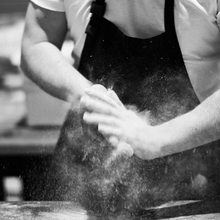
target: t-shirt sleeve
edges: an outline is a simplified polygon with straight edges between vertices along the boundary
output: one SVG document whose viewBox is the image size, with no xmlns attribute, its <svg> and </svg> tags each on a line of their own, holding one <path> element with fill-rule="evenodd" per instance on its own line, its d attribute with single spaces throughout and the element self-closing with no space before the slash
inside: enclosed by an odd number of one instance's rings
<svg viewBox="0 0 220 220">
<path fill-rule="evenodd" d="M 32 2 L 41 7 L 46 9 L 54 11 L 63 12 L 65 11 L 64 4 L 63 0 L 31 0 Z"/>
<path fill-rule="evenodd" d="M 217 5 L 217 16 L 216 14 L 217 22 L 218 26 L 220 27 L 220 0 L 216 1 L 218 2 Z"/>
</svg>

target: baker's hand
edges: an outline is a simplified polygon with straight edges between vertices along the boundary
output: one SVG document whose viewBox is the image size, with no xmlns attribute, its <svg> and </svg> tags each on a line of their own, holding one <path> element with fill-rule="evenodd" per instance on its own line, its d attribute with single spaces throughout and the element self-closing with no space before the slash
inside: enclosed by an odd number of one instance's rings
<svg viewBox="0 0 220 220">
<path fill-rule="evenodd" d="M 82 107 L 85 109 L 84 117 L 83 118 L 86 123 L 90 124 L 94 124 L 98 125 L 98 129 L 103 135 L 108 136 L 112 138 L 117 137 L 117 139 L 126 143 L 132 146 L 134 153 L 139 157 L 143 159 L 152 159 L 160 156 L 160 149 L 158 141 L 158 135 L 156 131 L 155 127 L 150 126 L 140 117 L 134 112 L 125 108 L 113 90 L 109 90 L 102 92 L 92 87 L 86 91 L 86 95 L 82 97 L 81 102 Z"/>
<path fill-rule="evenodd" d="M 111 135 L 109 135 L 102 133 L 105 138 L 111 145 L 115 147 L 114 152 L 113 150 L 111 159 L 115 158 L 118 155 L 123 154 L 129 157 L 131 157 L 133 154 L 133 150 L 130 145 L 121 140 L 120 141 L 118 137 Z M 109 93 L 107 89 L 103 86 L 99 84 L 95 84 L 90 88 L 93 90 L 98 91 L 103 94 L 105 94 L 105 95 Z M 81 105 L 82 111 L 92 111 L 87 108 L 86 109 L 86 105 L 84 105 L 84 101 L 82 100 L 86 100 L 88 97 L 89 96 L 85 93 L 81 100 Z M 117 96 L 116 98 L 115 96 L 116 100 L 115 101 L 120 101 L 119 99 L 117 100 Z M 98 99 L 98 97 L 94 97 L 94 99 Z M 100 98 L 99 101 L 101 101 Z M 122 103 L 121 104 L 122 106 Z"/>
</svg>

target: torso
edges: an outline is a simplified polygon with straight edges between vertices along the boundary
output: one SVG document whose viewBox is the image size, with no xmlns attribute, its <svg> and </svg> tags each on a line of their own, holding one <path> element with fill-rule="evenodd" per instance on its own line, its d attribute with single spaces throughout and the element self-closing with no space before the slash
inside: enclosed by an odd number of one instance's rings
<svg viewBox="0 0 220 220">
<path fill-rule="evenodd" d="M 218 195 L 219 179 L 219 158 L 220 150 L 217 142 L 194 150 L 187 151 L 150 161 L 144 161 L 134 155 L 128 159 L 127 155 L 117 155 L 113 160 L 111 156 L 113 148 L 95 128 L 85 124 L 81 118 L 81 113 L 79 109 L 71 109 L 63 127 L 56 151 L 53 168 L 57 168 L 57 181 L 55 186 L 51 187 L 54 199 L 76 201 L 88 210 L 103 214 L 117 214 L 124 211 L 135 212 L 146 207 L 157 205 L 173 200 L 196 199 L 210 199 Z M 174 38 L 175 28 L 170 24 L 164 33 L 148 39 L 140 39 L 129 37 L 121 32 L 117 27 L 106 19 L 102 19 L 100 29 L 96 34 L 91 49 L 89 46 L 89 53 L 84 53 L 78 70 L 94 83 L 100 83 L 115 90 L 121 100 L 125 104 L 134 106 L 143 119 L 153 126 L 167 121 L 191 110 L 199 104 L 190 82 L 184 63 L 177 39 Z M 171 6 L 171 15 L 174 10 Z M 173 19 L 167 23 L 172 24 Z"/>
<path fill-rule="evenodd" d="M 175 22 L 178 39 L 189 76 L 195 91 L 200 101 L 205 99 L 215 91 L 220 88 L 220 80 L 218 76 L 220 71 L 220 31 L 218 25 L 219 20 L 218 15 L 218 2 L 213 0 L 212 1 L 200 0 L 180 0 L 175 2 Z M 135 37 L 143 39 L 158 35 L 164 32 L 164 0 L 157 1 L 149 0 L 146 1 L 142 0 L 127 1 L 123 0 L 119 1 L 115 0 L 107 0 L 107 8 L 105 18 L 114 23 L 122 32 L 128 36 Z M 90 9 L 91 0 L 71 1 L 73 0 L 63 0 L 67 9 L 67 18 L 72 36 L 76 44 L 73 54 L 76 59 L 76 67 L 78 64 L 85 38 L 84 31 L 90 17 L 89 11 Z"/>
</svg>

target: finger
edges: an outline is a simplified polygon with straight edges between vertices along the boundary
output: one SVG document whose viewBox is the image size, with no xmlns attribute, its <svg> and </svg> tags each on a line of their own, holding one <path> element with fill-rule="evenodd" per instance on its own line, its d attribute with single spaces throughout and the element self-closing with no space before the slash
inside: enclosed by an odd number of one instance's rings
<svg viewBox="0 0 220 220">
<path fill-rule="evenodd" d="M 98 128 L 99 132 L 103 134 L 103 135 L 114 136 L 118 137 L 120 139 L 122 135 L 121 131 L 122 130 L 117 127 L 107 125 L 103 124 L 98 124 Z"/>
<path fill-rule="evenodd" d="M 99 84 L 95 84 L 89 88 L 92 88 L 90 89 L 101 91 L 99 92 L 106 93 L 107 91 L 107 90 L 103 85 Z"/>
<path fill-rule="evenodd" d="M 118 97 L 116 93 L 111 89 L 108 89 L 107 93 L 109 97 L 115 101 L 116 103 L 125 109 L 125 107 L 121 101 Z"/>
<path fill-rule="evenodd" d="M 108 140 L 111 145 L 116 147 L 117 145 L 118 147 L 119 141 L 118 137 L 114 136 L 110 136 L 108 139 Z"/>
<path fill-rule="evenodd" d="M 131 145 L 123 141 L 120 141 L 117 146 L 118 147 L 118 151 L 124 153 L 129 157 L 131 157 L 134 153 L 133 149 L 132 149 Z"/>
<path fill-rule="evenodd" d="M 79 104 L 80 102 L 80 108 L 85 110 L 86 106 L 85 104 L 87 101 L 88 96 L 85 94 L 81 97 Z"/>
<path fill-rule="evenodd" d="M 108 104 L 99 100 L 92 98 L 88 96 L 83 96 L 80 101 L 80 103 L 81 107 L 85 109 L 86 111 L 99 113 L 102 114 L 111 115 L 117 117 L 119 117 L 119 111 L 115 108 Z"/>
<path fill-rule="evenodd" d="M 107 103 L 116 108 L 117 108 L 122 105 L 120 105 L 106 93 L 100 92 L 99 90 L 95 90 L 90 88 L 90 89 L 85 90 L 85 93 L 89 96 L 93 98 L 95 98 Z"/>
<path fill-rule="evenodd" d="M 94 113 L 85 112 L 83 116 L 83 119 L 86 123 L 91 124 L 103 124 L 111 126 L 119 126 L 119 120 L 114 117 L 106 115 L 99 114 L 92 112 Z"/>
</svg>

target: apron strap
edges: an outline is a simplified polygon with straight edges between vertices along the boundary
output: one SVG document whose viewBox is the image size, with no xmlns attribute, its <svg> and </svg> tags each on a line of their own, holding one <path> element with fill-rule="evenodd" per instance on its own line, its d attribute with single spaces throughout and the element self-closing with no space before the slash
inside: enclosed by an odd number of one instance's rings
<svg viewBox="0 0 220 220">
<path fill-rule="evenodd" d="M 92 15 L 86 29 L 85 33 L 90 35 L 95 36 L 96 33 L 100 25 L 102 17 L 103 17 L 105 12 L 106 6 L 105 0 L 95 0 L 97 1 L 93 1 L 91 5 L 90 13 L 92 13 Z"/>
<path fill-rule="evenodd" d="M 90 20 L 86 28 L 85 34 L 86 32 L 86 37 L 83 49 L 82 51 L 80 64 L 78 69 L 79 69 L 80 72 L 82 60 L 87 60 L 89 56 L 95 37 L 96 34 L 100 26 L 102 18 L 103 18 L 105 11 L 106 7 L 106 3 L 105 0 L 96 0 L 92 2 L 91 6 L 90 13 L 92 13 Z"/>
<path fill-rule="evenodd" d="M 81 58 L 87 59 L 91 50 L 95 36 L 101 24 L 102 19 L 105 13 L 106 8 L 106 4 L 105 0 L 94 0 L 91 5 L 91 7 L 90 11 L 92 14 L 89 22 L 86 28 L 86 38 L 85 42 L 81 56 Z M 183 61 L 181 50 L 178 41 L 175 28 L 174 9 L 174 1 L 176 0 L 165 0 L 165 7 L 164 18 L 165 30 L 167 38 L 168 43 L 167 47 L 168 51 L 172 50 L 171 51 L 176 58 L 179 58 L 175 60 L 177 60 L 177 64 L 180 64 L 185 61 Z M 80 70 L 80 65 L 79 68 Z"/>
<path fill-rule="evenodd" d="M 175 29 L 174 16 L 174 0 L 165 0 L 165 8 L 164 17 L 165 29 L 166 33 L 169 33 L 170 35 L 174 33 L 175 33 Z"/>
<path fill-rule="evenodd" d="M 175 23 L 174 8 L 175 0 L 165 0 L 165 9 L 164 18 L 166 37 L 167 35 L 168 46 L 167 44 L 168 51 L 172 50 L 171 51 L 176 58 L 177 62 L 177 65 L 183 63 L 184 63 L 181 50 L 179 44 L 178 39 L 176 33 Z"/>
</svg>

